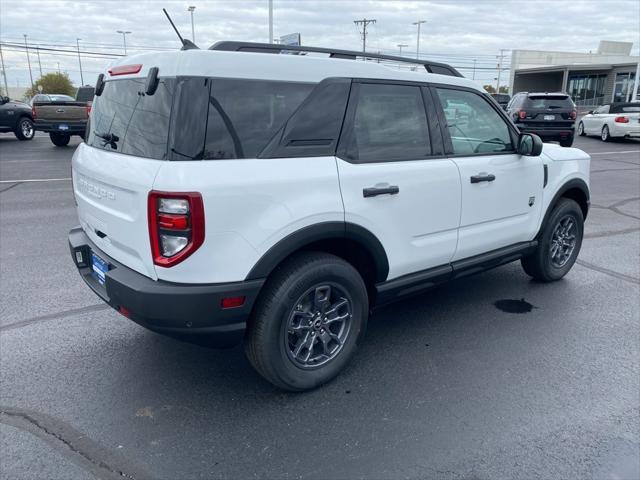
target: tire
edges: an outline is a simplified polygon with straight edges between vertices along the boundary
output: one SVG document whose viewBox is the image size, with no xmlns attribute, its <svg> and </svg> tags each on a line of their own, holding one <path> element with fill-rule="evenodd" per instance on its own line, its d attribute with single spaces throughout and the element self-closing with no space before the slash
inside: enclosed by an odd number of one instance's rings
<svg viewBox="0 0 640 480">
<path fill-rule="evenodd" d="M 586 136 L 586 134 L 584 130 L 584 125 L 582 121 L 580 121 L 578 127 L 578 135 L 581 136 Z"/>
<path fill-rule="evenodd" d="M 608 126 L 606 125 L 604 125 L 601 132 L 601 139 L 603 142 L 607 142 L 611 140 L 611 138 Z"/>
<path fill-rule="evenodd" d="M 525 272 L 536 280 L 547 282 L 559 280 L 569 272 L 576 260 L 580 250 L 584 231 L 584 218 L 581 208 L 573 199 L 561 198 L 553 209 L 542 229 L 538 239 L 538 245 L 534 253 L 522 259 L 521 263 Z M 563 258 L 553 257 L 554 250 L 558 256 Z M 569 222 L 573 222 L 573 227 L 569 229 Z M 564 245 L 558 249 L 558 241 Z M 570 251 L 567 245 L 573 245 Z M 566 228 L 567 232 L 563 233 Z M 556 236 L 557 232 L 560 237 Z"/>
<path fill-rule="evenodd" d="M 560 139 L 560 141 L 559 142 L 562 147 L 571 147 L 573 144 L 574 140 L 574 136 L 572 134 L 571 136 L 564 139 Z"/>
<path fill-rule="evenodd" d="M 263 377 L 278 387 L 290 391 L 302 391 L 315 388 L 334 378 L 348 363 L 365 331 L 369 308 L 367 290 L 363 279 L 353 266 L 340 258 L 329 254 L 317 252 L 305 252 L 292 257 L 277 268 L 268 279 L 259 297 L 249 322 L 245 339 L 245 352 L 251 364 Z M 322 354 L 323 350 L 330 353 L 324 359 Z"/>
<path fill-rule="evenodd" d="M 17 138 L 21 141 L 25 141 L 32 140 L 35 135 L 34 125 L 32 120 L 28 117 L 24 116 L 19 119 L 14 133 Z"/>
<path fill-rule="evenodd" d="M 67 146 L 70 141 L 71 136 L 69 134 L 61 133 L 57 133 L 51 132 L 49 135 L 52 143 L 56 146 L 61 147 Z"/>
</svg>

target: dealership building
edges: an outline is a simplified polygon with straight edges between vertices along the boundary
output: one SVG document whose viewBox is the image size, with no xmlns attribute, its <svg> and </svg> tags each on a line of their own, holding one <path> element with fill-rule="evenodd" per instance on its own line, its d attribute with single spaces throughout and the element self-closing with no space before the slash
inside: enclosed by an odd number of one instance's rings
<svg viewBox="0 0 640 480">
<path fill-rule="evenodd" d="M 569 52 L 522 50 L 513 50 L 511 58 L 510 89 L 511 94 L 524 91 L 535 92 L 556 92 L 560 91 L 569 93 L 578 107 L 591 107 L 612 102 L 632 101 L 635 82 L 639 75 L 640 57 L 631 55 L 633 44 L 629 42 L 600 41 L 597 52 Z M 640 100 L 638 94 L 635 99 Z"/>
</svg>

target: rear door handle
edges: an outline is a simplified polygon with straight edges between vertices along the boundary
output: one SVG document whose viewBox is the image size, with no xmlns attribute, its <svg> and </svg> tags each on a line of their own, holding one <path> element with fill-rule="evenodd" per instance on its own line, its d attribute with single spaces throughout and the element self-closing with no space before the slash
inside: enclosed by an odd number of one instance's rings
<svg viewBox="0 0 640 480">
<path fill-rule="evenodd" d="M 399 186 L 386 186 L 384 187 L 371 187 L 363 189 L 363 195 L 365 198 L 372 197 L 380 195 L 395 195 L 399 193 Z"/>
<path fill-rule="evenodd" d="M 473 185 L 475 183 L 486 182 L 490 182 L 494 181 L 496 177 L 492 174 L 480 173 L 481 174 L 474 175 L 470 177 L 470 181 Z"/>
</svg>

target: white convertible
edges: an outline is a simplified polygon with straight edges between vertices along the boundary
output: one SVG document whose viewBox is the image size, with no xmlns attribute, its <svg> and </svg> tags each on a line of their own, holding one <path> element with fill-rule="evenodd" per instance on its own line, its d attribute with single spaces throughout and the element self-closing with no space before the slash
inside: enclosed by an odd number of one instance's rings
<svg viewBox="0 0 640 480">
<path fill-rule="evenodd" d="M 633 103 L 615 103 L 604 105 L 589 113 L 580 120 L 578 127 L 578 133 L 580 136 L 591 135 L 598 135 L 604 141 L 608 141 L 612 138 L 640 138 L 640 102 Z"/>
</svg>

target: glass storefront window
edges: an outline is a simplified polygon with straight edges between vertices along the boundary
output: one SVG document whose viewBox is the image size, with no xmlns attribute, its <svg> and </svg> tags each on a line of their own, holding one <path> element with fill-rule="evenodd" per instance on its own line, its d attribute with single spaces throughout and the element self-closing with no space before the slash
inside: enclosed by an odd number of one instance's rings
<svg viewBox="0 0 640 480">
<path fill-rule="evenodd" d="M 605 104 L 604 97 L 604 90 L 607 74 L 573 74 L 569 76 L 567 89 L 574 102 L 578 106 L 593 106 Z"/>
<path fill-rule="evenodd" d="M 630 97 L 631 97 L 633 91 L 635 78 L 635 73 L 632 72 L 628 73 L 619 73 L 616 75 L 616 79 L 614 87 L 612 101 L 615 102 L 626 102 L 631 101 Z"/>
</svg>

